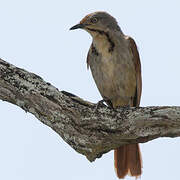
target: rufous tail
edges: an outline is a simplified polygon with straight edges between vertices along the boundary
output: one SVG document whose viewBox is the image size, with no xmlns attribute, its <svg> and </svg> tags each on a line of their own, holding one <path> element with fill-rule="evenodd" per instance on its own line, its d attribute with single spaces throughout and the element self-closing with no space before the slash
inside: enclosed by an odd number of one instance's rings
<svg viewBox="0 0 180 180">
<path fill-rule="evenodd" d="M 137 179 L 142 173 L 142 163 L 140 149 L 138 144 L 131 144 L 129 145 L 125 145 L 118 148 L 114 150 L 114 160 L 115 170 L 118 177 L 119 178 L 124 178 L 127 174 L 131 176 L 135 176 Z"/>
</svg>

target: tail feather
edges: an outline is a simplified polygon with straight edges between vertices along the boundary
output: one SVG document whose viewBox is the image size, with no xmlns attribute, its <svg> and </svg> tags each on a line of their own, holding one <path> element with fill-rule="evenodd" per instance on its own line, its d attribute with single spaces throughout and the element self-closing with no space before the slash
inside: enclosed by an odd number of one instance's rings
<svg viewBox="0 0 180 180">
<path fill-rule="evenodd" d="M 123 178 L 128 174 L 132 176 L 139 177 L 142 173 L 142 162 L 141 158 L 140 149 L 138 144 L 131 144 L 129 145 L 125 145 L 118 148 L 114 150 L 114 160 L 116 173 L 118 177 L 119 178 Z"/>
<path fill-rule="evenodd" d="M 127 175 L 125 174 L 128 174 L 127 162 L 126 153 L 126 146 L 123 146 L 119 147 L 120 148 L 114 150 L 114 161 L 115 169 L 116 173 L 119 178 L 123 178 Z"/>
</svg>

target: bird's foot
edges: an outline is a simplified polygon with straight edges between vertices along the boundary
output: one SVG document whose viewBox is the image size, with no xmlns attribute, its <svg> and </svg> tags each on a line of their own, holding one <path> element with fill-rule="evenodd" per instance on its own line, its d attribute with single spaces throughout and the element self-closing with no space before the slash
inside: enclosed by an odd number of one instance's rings
<svg viewBox="0 0 180 180">
<path fill-rule="evenodd" d="M 105 107 L 107 106 L 103 103 L 106 102 L 106 101 L 107 100 L 103 99 L 99 101 L 98 102 L 95 107 L 95 111 L 99 110 L 97 109 L 101 107 Z"/>
<path fill-rule="evenodd" d="M 107 100 L 103 99 L 99 101 L 98 102 L 96 106 L 98 107 L 96 108 L 101 107 L 107 106 L 103 103 L 106 102 L 106 101 Z"/>
</svg>

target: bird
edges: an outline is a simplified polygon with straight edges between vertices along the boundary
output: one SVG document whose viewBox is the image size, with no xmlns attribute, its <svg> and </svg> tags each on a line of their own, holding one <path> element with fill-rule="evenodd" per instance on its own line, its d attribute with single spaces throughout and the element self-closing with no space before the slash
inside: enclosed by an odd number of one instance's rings
<svg viewBox="0 0 180 180">
<path fill-rule="evenodd" d="M 87 57 L 87 67 L 90 68 L 93 78 L 98 89 L 103 99 L 109 107 L 115 109 L 119 107 L 138 107 L 140 103 L 142 88 L 141 66 L 140 57 L 136 44 L 133 38 L 124 34 L 122 31 L 115 18 L 108 13 L 103 11 L 98 11 L 89 14 L 84 17 L 79 23 L 70 28 L 69 30 L 82 29 L 88 32 L 92 37 L 92 43 L 89 50 Z M 114 165 L 116 174 L 118 178 L 123 179 L 127 175 L 129 175 L 137 178 L 141 176 L 142 172 L 142 161 L 140 149 L 139 144 L 130 144 L 121 146 L 114 150 Z"/>
</svg>

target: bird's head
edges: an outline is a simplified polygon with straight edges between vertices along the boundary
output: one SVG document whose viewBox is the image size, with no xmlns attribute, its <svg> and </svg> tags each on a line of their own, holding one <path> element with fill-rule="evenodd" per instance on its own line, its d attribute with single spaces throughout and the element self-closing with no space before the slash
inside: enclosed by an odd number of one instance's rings
<svg viewBox="0 0 180 180">
<path fill-rule="evenodd" d="M 82 19 L 78 24 L 70 28 L 70 30 L 81 29 L 83 29 L 87 31 L 92 35 L 97 31 L 102 32 L 107 32 L 112 30 L 116 31 L 120 31 L 120 29 L 117 23 L 116 19 L 107 13 L 105 12 L 100 11 L 96 12 L 89 14 Z"/>
</svg>

